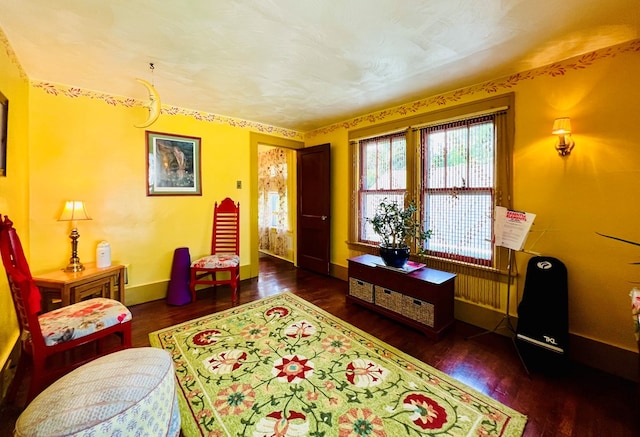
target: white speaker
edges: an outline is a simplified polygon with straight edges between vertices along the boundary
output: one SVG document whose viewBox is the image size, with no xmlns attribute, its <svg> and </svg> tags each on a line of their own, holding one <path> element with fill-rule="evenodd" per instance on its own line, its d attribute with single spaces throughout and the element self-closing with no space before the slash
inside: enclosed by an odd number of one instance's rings
<svg viewBox="0 0 640 437">
<path fill-rule="evenodd" d="M 98 268 L 103 268 L 111 266 L 111 251 L 110 244 L 106 241 L 102 241 L 97 245 L 96 254 L 96 264 Z"/>
</svg>

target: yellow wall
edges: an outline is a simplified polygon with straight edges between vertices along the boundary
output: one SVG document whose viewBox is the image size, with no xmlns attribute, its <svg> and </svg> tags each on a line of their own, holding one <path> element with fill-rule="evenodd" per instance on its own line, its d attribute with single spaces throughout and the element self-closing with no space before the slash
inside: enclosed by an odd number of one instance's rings
<svg viewBox="0 0 640 437">
<path fill-rule="evenodd" d="M 546 67 L 472 86 L 322 128 L 305 134 L 306 145 L 330 142 L 332 146 L 332 262 L 346 267 L 346 259 L 354 254 L 347 248 L 350 193 L 347 177 L 349 167 L 348 130 L 391 121 L 509 92 L 515 92 L 514 208 L 538 214 L 524 249 L 556 257 L 566 264 L 569 274 L 569 330 L 574 334 L 629 350 L 637 350 L 631 320 L 629 292 L 633 281 L 640 280 L 640 266 L 629 265 L 640 260 L 640 249 L 597 236 L 596 231 L 640 241 L 638 191 L 640 187 L 640 147 L 638 132 L 640 89 L 637 84 L 640 73 L 640 40 Z M 563 116 L 571 117 L 576 145 L 570 156 L 561 159 L 554 149 L 555 139 L 550 133 L 554 119 Z M 530 256 L 519 252 L 516 257 L 519 272 L 524 273 Z M 520 298 L 524 281 L 521 276 L 516 287 Z M 512 298 L 512 314 L 516 311 L 517 299 Z"/>
<path fill-rule="evenodd" d="M 149 130 L 202 137 L 202 196 L 146 197 L 145 130 L 132 127 L 146 118 L 145 109 L 121 98 L 83 91 L 78 94 L 66 86 L 36 82 L 29 84 L 4 36 L 0 33 L 0 88 L 11 101 L 8 176 L 0 179 L 0 207 L 14 219 L 35 273 L 65 266 L 69 257 L 69 224 L 56 220 L 65 199 L 84 199 L 93 220 L 79 223 L 79 256 L 84 263 L 94 261 L 96 244 L 102 240 L 110 241 L 113 260 L 131 265 L 126 304 L 164 297 L 174 248 L 189 247 L 192 258 L 208 251 L 213 203 L 228 195 L 239 201 L 243 210 L 241 260 L 246 277 L 257 273 L 257 227 L 254 190 L 257 174 L 254 161 L 258 144 L 300 143 L 303 135 L 282 129 L 164 106 L 162 115 Z M 538 215 L 526 248 L 560 258 L 568 266 L 570 290 L 570 328 L 572 333 L 628 350 L 636 349 L 631 326 L 629 298 L 630 281 L 640 278 L 640 267 L 628 264 L 640 260 L 640 249 L 595 236 L 595 230 L 640 241 L 640 233 L 635 227 L 640 205 L 636 200 L 640 154 L 636 131 L 640 93 L 636 84 L 640 73 L 639 40 L 579 59 L 451 92 L 309 132 L 304 137 L 305 146 L 332 143 L 332 264 L 344 267 L 351 254 L 347 247 L 350 193 L 347 178 L 349 169 L 348 130 L 513 91 L 516 97 L 515 177 L 515 207 Z M 3 274 L 0 281 L 0 361 L 7 353 L 18 333 Z M 571 116 L 577 145 L 569 158 L 558 158 L 550 132 L 554 117 Z M 528 255 L 517 254 L 518 270 L 524 273 Z M 237 180 L 243 181 L 243 189 L 235 189 Z"/>
<path fill-rule="evenodd" d="M 21 68 L 15 54 L 6 40 L 4 35 L 0 30 L 0 91 L 9 101 L 9 123 L 7 145 L 7 168 L 6 177 L 0 177 L 0 214 L 10 216 L 16 228 L 22 229 L 21 236 L 22 240 L 28 243 L 29 239 L 28 212 L 28 197 L 29 193 L 28 174 L 28 109 L 29 89 L 27 76 Z M 18 328 L 14 310 L 5 274 L 3 272 L 0 276 L 0 368 L 3 366 L 18 336 Z M 29 256 L 28 247 L 24 247 L 27 256 Z"/>
<path fill-rule="evenodd" d="M 153 131 L 201 137 L 202 196 L 146 196 L 146 167 L 145 130 L 133 127 L 133 123 L 144 118 L 144 108 L 107 105 L 98 99 L 86 97 L 72 98 L 50 94 L 37 87 L 31 94 L 31 103 L 36 110 L 31 111 L 30 205 L 31 253 L 30 263 L 34 274 L 65 266 L 70 254 L 69 223 L 56 221 L 65 199 L 83 199 L 93 220 L 79 222 L 79 257 L 84 262 L 94 261 L 96 245 L 101 240 L 109 240 L 113 259 L 130 266 L 126 303 L 130 304 L 164 297 L 164 294 L 145 296 L 144 286 L 157 283 L 166 291 L 174 248 L 189 247 L 192 258 L 209 253 L 213 204 L 227 196 L 241 202 L 241 226 L 249 236 L 250 204 L 249 130 L 220 123 L 199 120 L 183 115 L 162 115 L 152 127 Z M 241 238 L 241 265 L 250 265 L 250 238 Z M 242 189 L 236 189 L 236 181 L 242 181 Z"/>
</svg>

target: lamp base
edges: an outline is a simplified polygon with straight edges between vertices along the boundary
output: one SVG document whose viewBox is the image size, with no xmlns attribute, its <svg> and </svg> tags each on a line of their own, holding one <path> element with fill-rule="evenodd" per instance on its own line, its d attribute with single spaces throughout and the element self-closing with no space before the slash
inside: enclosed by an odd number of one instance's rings
<svg viewBox="0 0 640 437">
<path fill-rule="evenodd" d="M 78 272 L 84 270 L 84 264 L 80 263 L 79 259 L 75 259 L 77 260 L 72 260 L 69 264 L 64 270 L 67 272 Z"/>
<path fill-rule="evenodd" d="M 78 263 L 79 264 L 70 264 L 63 270 L 66 272 L 80 272 L 84 270 L 84 266 L 82 264 Z"/>
<path fill-rule="evenodd" d="M 74 226 L 70 235 L 71 242 L 72 254 L 68 265 L 65 269 L 66 272 L 78 272 L 84 270 L 84 267 L 80 261 L 77 252 L 77 241 L 80 235 Z"/>
</svg>

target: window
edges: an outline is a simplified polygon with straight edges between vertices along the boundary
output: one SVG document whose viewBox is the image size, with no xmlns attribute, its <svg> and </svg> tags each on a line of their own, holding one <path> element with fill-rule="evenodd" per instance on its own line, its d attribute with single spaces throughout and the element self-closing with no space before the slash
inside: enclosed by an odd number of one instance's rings
<svg viewBox="0 0 640 437">
<path fill-rule="evenodd" d="M 432 238 L 428 240 L 426 246 L 428 254 L 444 258 L 448 258 L 480 265 L 491 266 L 493 258 L 492 229 L 495 200 L 495 164 L 496 156 L 494 115 L 428 127 L 420 130 L 420 139 L 423 173 L 421 181 L 423 213 L 422 217 L 425 227 L 434 231 Z"/>
<path fill-rule="evenodd" d="M 372 218 L 376 211 L 377 205 L 385 198 L 398 202 L 403 204 L 407 186 L 406 149 L 406 141 L 405 132 L 363 140 L 359 142 L 360 170 L 360 179 L 358 193 L 360 215 L 359 226 L 359 241 L 371 243 L 376 243 L 380 241 L 379 236 L 373 232 L 373 228 L 367 219 Z"/>
<path fill-rule="evenodd" d="M 280 210 L 280 196 L 278 192 L 269 191 L 268 194 L 268 213 L 270 213 L 271 220 L 270 221 L 270 227 L 276 228 L 282 227 L 282 223 L 281 216 L 282 214 Z"/>
<path fill-rule="evenodd" d="M 511 207 L 511 142 L 513 126 L 513 94 L 505 95 L 379 126 L 372 126 L 348 133 L 352 142 L 352 184 L 354 191 L 350 237 L 353 249 L 366 250 L 366 245 L 375 245 L 380 241 L 366 218 L 372 217 L 379 202 L 384 198 L 402 203 L 407 199 L 415 200 L 419 204 L 423 229 L 432 229 L 433 235 L 426 243 L 427 254 L 446 262 L 457 262 L 480 267 L 503 268 L 505 263 L 502 248 L 493 247 L 493 211 L 497 205 Z"/>
</svg>

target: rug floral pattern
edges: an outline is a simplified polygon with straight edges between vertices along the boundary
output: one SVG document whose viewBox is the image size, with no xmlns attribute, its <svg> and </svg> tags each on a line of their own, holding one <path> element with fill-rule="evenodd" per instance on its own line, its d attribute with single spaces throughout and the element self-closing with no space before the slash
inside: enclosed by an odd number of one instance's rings
<svg viewBox="0 0 640 437">
<path fill-rule="evenodd" d="M 526 417 L 361 331 L 292 294 L 283 293 L 149 334 L 151 344 L 169 351 L 173 357 L 178 385 L 184 436 L 290 437 L 305 436 L 315 437 L 452 436 L 521 436 L 526 422 Z"/>
</svg>

